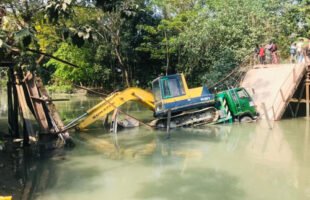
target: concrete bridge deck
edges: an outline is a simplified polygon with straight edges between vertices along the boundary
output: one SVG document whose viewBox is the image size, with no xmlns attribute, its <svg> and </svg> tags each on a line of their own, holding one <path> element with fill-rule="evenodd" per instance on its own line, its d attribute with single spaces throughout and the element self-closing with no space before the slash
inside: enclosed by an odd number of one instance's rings
<svg viewBox="0 0 310 200">
<path fill-rule="evenodd" d="M 262 114 L 264 119 L 264 112 L 262 106 L 263 102 L 266 106 L 268 115 L 270 120 L 280 120 L 297 88 L 305 76 L 306 72 L 306 68 L 310 64 L 302 63 L 300 64 L 282 64 L 274 65 L 276 64 L 264 65 L 257 65 L 247 72 L 246 75 L 241 84 L 242 87 L 246 88 L 253 97 L 258 110 Z"/>
</svg>

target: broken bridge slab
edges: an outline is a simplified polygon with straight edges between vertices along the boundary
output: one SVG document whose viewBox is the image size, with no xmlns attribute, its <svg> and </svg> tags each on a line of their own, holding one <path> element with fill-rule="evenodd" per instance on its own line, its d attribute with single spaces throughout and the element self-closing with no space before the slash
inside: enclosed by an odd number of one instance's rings
<svg viewBox="0 0 310 200">
<path fill-rule="evenodd" d="M 253 97 L 258 110 L 264 118 L 262 103 L 266 105 L 268 115 L 270 120 L 280 120 L 289 103 L 289 102 L 306 73 L 306 69 L 309 64 L 303 63 L 298 64 L 277 64 L 261 65 L 257 65 L 247 72 L 241 84 L 242 87 L 246 88 Z"/>
</svg>

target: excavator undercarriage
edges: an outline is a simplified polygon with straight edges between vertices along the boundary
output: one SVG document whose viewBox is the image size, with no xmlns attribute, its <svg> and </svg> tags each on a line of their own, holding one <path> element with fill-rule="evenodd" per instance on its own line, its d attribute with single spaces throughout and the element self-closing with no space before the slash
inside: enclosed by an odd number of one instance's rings
<svg viewBox="0 0 310 200">
<path fill-rule="evenodd" d="M 213 107 L 209 107 L 205 108 L 196 110 L 185 111 L 181 113 L 174 115 L 171 116 L 170 125 L 171 128 L 182 127 L 193 127 L 217 121 L 217 120 L 219 116 L 217 109 Z M 157 128 L 166 128 L 167 126 L 167 117 L 162 117 L 151 122 L 151 124 Z"/>
</svg>

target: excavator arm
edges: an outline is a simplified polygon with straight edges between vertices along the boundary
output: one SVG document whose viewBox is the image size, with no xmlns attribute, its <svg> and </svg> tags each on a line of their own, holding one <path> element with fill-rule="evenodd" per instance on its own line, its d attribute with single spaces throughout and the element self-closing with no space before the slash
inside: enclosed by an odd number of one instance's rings
<svg viewBox="0 0 310 200">
<path fill-rule="evenodd" d="M 154 111 L 155 107 L 154 102 L 154 98 L 153 94 L 145 90 L 139 88 L 133 87 L 132 87 L 124 90 L 124 91 L 113 93 L 106 98 L 102 100 L 99 104 L 90 109 L 84 114 L 69 124 L 67 127 L 73 123 L 77 123 L 77 124 L 76 128 L 82 130 L 80 129 L 84 129 L 96 121 L 102 118 L 117 108 L 129 101 L 138 101 L 150 109 Z"/>
</svg>

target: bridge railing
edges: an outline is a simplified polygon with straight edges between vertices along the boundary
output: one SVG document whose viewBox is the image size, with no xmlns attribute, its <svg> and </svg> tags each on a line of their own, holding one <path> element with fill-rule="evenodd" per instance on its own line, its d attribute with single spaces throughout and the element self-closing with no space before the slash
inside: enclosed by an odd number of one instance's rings
<svg viewBox="0 0 310 200">
<path fill-rule="evenodd" d="M 269 108 L 266 110 L 268 110 L 268 114 L 269 116 L 273 116 L 273 120 L 279 120 L 279 118 L 283 112 L 284 112 L 286 107 L 289 102 L 289 98 L 293 95 L 301 80 L 304 75 L 304 73 L 303 73 L 306 69 L 305 64 L 295 64 L 293 68 L 289 74 L 285 79 L 280 88 L 277 92 L 273 102 Z M 273 115 L 270 115 L 270 111 L 271 113 Z M 286 92 L 286 91 L 290 91 L 291 92 Z"/>
</svg>

